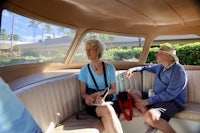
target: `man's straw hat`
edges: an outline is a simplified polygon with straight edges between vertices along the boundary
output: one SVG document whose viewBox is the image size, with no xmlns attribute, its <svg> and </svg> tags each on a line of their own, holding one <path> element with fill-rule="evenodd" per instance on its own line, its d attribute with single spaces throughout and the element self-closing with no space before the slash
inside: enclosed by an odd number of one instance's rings
<svg viewBox="0 0 200 133">
<path fill-rule="evenodd" d="M 162 46 L 161 46 L 158 52 L 164 52 L 172 56 L 173 57 L 175 61 L 179 61 L 178 57 L 176 55 L 176 50 L 168 46 L 164 45 Z"/>
</svg>

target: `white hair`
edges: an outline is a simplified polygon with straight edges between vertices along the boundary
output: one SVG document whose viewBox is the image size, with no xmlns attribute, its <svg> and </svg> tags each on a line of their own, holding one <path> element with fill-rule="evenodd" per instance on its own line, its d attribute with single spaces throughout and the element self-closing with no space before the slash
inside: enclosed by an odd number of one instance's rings
<svg viewBox="0 0 200 133">
<path fill-rule="evenodd" d="M 85 46 L 88 46 L 89 45 L 93 47 L 96 47 L 98 52 L 99 52 L 99 59 L 103 56 L 104 50 L 103 45 L 99 40 L 95 39 L 89 39 L 91 40 L 87 40 L 85 44 Z"/>
</svg>

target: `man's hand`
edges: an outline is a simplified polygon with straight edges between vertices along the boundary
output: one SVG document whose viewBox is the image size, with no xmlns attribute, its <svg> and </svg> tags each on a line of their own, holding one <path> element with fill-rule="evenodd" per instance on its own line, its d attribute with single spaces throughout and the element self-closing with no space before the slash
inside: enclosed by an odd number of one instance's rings
<svg viewBox="0 0 200 133">
<path fill-rule="evenodd" d="M 147 100 L 138 99 L 135 101 L 135 105 L 137 109 L 138 109 L 143 113 L 145 113 L 147 111 L 146 107 L 148 104 Z"/>
<path fill-rule="evenodd" d="M 126 74 L 126 78 L 130 79 L 133 71 L 134 69 L 135 68 L 132 68 L 128 69 Z"/>
</svg>

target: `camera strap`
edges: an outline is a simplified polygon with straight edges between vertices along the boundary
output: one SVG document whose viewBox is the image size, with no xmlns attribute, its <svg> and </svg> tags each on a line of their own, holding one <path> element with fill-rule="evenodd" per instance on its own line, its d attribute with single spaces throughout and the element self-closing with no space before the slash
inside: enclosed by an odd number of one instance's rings
<svg viewBox="0 0 200 133">
<path fill-rule="evenodd" d="M 99 89 L 95 79 L 91 71 L 89 64 L 87 64 L 88 69 L 92 78 L 95 85 L 98 91 L 99 91 Z M 106 78 L 105 65 L 104 61 L 103 63 L 102 61 L 104 75 L 104 79 L 106 87 L 108 87 L 107 81 Z"/>
</svg>

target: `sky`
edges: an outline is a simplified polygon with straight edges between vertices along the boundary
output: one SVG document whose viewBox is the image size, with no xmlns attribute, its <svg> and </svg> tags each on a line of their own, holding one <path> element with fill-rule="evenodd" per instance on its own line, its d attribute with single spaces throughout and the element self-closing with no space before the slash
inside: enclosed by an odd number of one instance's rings
<svg viewBox="0 0 200 133">
<path fill-rule="evenodd" d="M 14 26 L 14 34 L 15 34 L 19 35 L 21 40 L 26 41 L 28 42 L 33 40 L 32 35 L 33 37 L 33 30 L 29 27 L 28 29 L 28 26 L 24 26 L 24 25 L 28 25 L 28 21 L 30 20 L 24 18 L 24 17 L 17 15 L 15 15 Z M 4 10 L 2 14 L 2 22 L 1 29 L 6 29 L 7 33 L 10 34 L 12 33 L 12 25 L 13 15 L 5 10 Z M 23 27 L 25 28 L 22 28 Z"/>
<path fill-rule="evenodd" d="M 34 42 L 34 31 L 33 27 L 29 27 L 28 25 L 30 24 L 31 19 L 24 17 L 20 15 L 15 14 L 14 25 L 14 34 L 20 36 L 20 41 L 27 42 Z M 7 11 L 8 10 L 3 10 L 2 14 L 2 18 L 1 29 L 6 29 L 8 35 L 12 33 L 12 25 L 13 15 L 12 13 Z M 42 28 L 40 27 L 38 27 L 35 32 L 35 42 L 39 42 L 37 41 L 42 40 Z M 54 31 L 53 32 L 55 36 L 54 37 L 58 38 L 64 36 L 66 36 L 62 33 L 61 33 L 56 29 L 58 28 L 57 26 L 53 26 Z M 43 41 L 47 36 L 51 36 L 52 39 L 53 37 L 53 35 L 51 34 L 43 33 Z M 197 37 L 193 35 L 190 35 L 187 37 L 192 38 Z M 65 30 L 68 31 L 70 30 L 66 28 Z M 161 39 L 166 38 L 168 37 L 162 37 Z M 181 36 L 177 37 L 180 38 L 180 37 Z M 159 38 L 157 38 L 158 39 L 159 41 Z M 177 38 L 176 36 L 175 38 Z M 171 39 L 171 36 L 170 37 Z M 184 37 L 185 39 L 185 36 Z"/>
<path fill-rule="evenodd" d="M 20 40 L 26 42 L 33 42 L 34 40 L 34 30 L 33 28 L 28 26 L 30 23 L 31 19 L 29 19 L 25 17 L 15 14 L 14 21 L 14 34 L 20 36 Z M 1 29 L 6 29 L 8 35 L 12 33 L 12 28 L 13 14 L 7 11 L 8 10 L 3 10 L 2 14 L 2 18 Z M 38 27 L 35 32 L 35 42 L 37 42 L 42 39 L 42 32 L 41 27 Z M 65 35 L 62 33 L 60 33 L 56 30 L 54 30 L 55 36 L 56 37 L 60 37 Z M 44 38 L 49 35 L 51 34 L 43 33 L 43 34 Z M 54 29 L 56 29 L 57 28 L 55 25 Z M 53 37 L 52 33 L 51 36 Z"/>
</svg>

